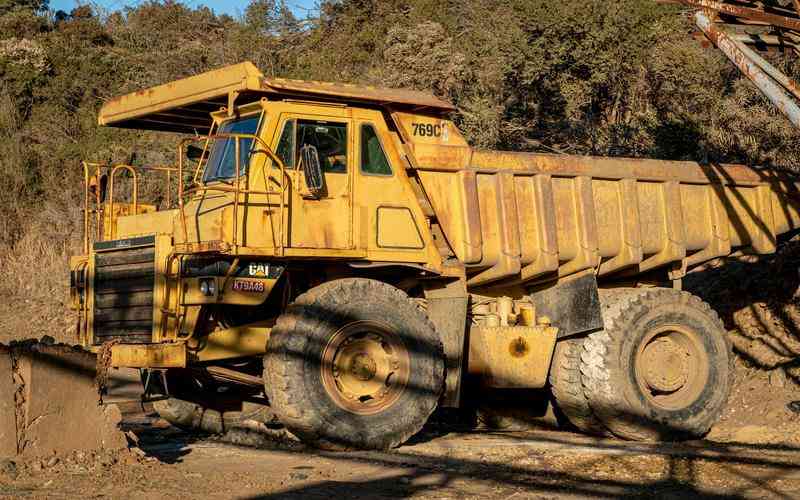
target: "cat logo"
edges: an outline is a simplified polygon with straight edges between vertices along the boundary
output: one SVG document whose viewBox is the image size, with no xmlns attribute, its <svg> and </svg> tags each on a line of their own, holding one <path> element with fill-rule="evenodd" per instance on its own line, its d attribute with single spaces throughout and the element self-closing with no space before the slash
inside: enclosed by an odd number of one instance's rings
<svg viewBox="0 0 800 500">
<path fill-rule="evenodd" d="M 269 273 L 269 264 L 257 263 L 250 263 L 248 268 L 249 276 L 254 277 L 268 277 Z"/>
</svg>

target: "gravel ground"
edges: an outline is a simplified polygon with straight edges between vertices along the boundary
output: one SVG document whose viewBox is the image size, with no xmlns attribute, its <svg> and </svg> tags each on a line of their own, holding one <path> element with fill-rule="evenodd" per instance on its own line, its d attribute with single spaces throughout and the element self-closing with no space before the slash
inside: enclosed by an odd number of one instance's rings
<svg viewBox="0 0 800 500">
<path fill-rule="evenodd" d="M 787 444 L 741 444 L 704 441 L 676 444 L 644 444 L 592 438 L 566 432 L 537 430 L 518 432 L 448 432 L 442 429 L 425 431 L 410 444 L 390 452 L 329 453 L 308 449 L 294 442 L 236 431 L 220 438 L 182 432 L 149 413 L 128 413 L 123 421 L 135 448 L 115 454 L 88 454 L 15 463 L 4 462 L 0 468 L 0 494 L 4 497 L 59 498 L 325 498 L 580 498 L 657 496 L 667 498 L 800 498 L 800 447 Z"/>
</svg>

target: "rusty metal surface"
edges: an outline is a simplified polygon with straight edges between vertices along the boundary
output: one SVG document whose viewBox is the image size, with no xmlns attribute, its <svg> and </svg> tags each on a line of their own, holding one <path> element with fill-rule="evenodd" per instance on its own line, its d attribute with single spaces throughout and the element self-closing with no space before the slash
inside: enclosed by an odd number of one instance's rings
<svg viewBox="0 0 800 500">
<path fill-rule="evenodd" d="M 111 347 L 111 366 L 116 367 L 155 368 L 181 368 L 186 366 L 187 362 L 186 344 L 148 344 L 144 345 L 122 344 L 118 344 Z"/>
<path fill-rule="evenodd" d="M 733 39 L 715 25 L 704 12 L 697 12 L 694 17 L 697 24 L 714 44 L 737 66 L 743 74 L 751 80 L 778 109 L 796 126 L 800 127 L 800 108 L 773 79 L 768 73 L 763 70 L 741 42 Z M 796 92 L 796 87 L 791 86 Z"/>
<path fill-rule="evenodd" d="M 738 49 L 760 69 L 773 79 L 796 98 L 800 98 L 800 88 L 795 81 L 771 64 L 757 53 L 742 42 L 739 37 L 730 37 L 734 42 Z"/>
<path fill-rule="evenodd" d="M 110 100 L 100 110 L 98 121 L 99 125 L 145 130 L 167 131 L 194 134 L 208 134 L 212 124 L 210 114 L 226 107 L 230 108 L 243 95 L 248 95 L 250 101 L 269 96 L 303 99 L 323 99 L 338 101 L 425 108 L 434 113 L 450 112 L 456 109 L 453 105 L 428 93 L 401 89 L 390 89 L 367 86 L 274 78 L 265 78 L 256 66 L 249 62 L 243 62 L 161 85 L 120 96 Z"/>
<path fill-rule="evenodd" d="M 189 133 L 208 133 L 211 124 L 210 113 L 227 105 L 229 93 L 260 89 L 262 74 L 252 63 L 245 62 L 240 64 L 229 66 L 190 77 L 117 97 L 107 102 L 100 111 L 98 121 L 99 125 L 148 130 L 158 130 Z"/>
<path fill-rule="evenodd" d="M 352 101 L 352 100 L 383 104 L 399 104 L 430 108 L 434 110 L 447 112 L 456 110 L 455 106 L 429 93 L 403 89 L 394 89 L 338 83 L 271 78 L 264 78 L 263 83 L 265 88 L 280 93 L 295 94 L 300 97 L 314 95 Z"/>
<path fill-rule="evenodd" d="M 468 370 L 471 378 L 475 379 L 482 387 L 504 388 L 509 389 L 540 388 L 545 386 L 557 335 L 557 328 L 545 326 L 500 326 L 496 327 L 473 327 L 470 332 Z"/>
<path fill-rule="evenodd" d="M 427 300 L 427 313 L 442 341 L 445 356 L 447 361 L 445 391 L 441 404 L 446 407 L 458 407 L 460 403 L 461 387 L 461 375 L 465 349 L 467 314 L 469 296 L 464 280 L 454 280 L 447 284 L 432 283 L 425 290 L 425 296 Z"/>
<path fill-rule="evenodd" d="M 768 24 L 793 30 L 800 30 L 800 18 L 791 15 L 791 11 L 774 9 L 768 11 L 764 9 L 734 4 L 722 1 L 706 0 L 668 0 L 660 3 L 679 3 L 692 7 L 714 11 L 719 13 L 749 20 Z"/>
<path fill-rule="evenodd" d="M 471 288 L 552 281 L 592 269 L 601 279 L 619 272 L 642 273 L 675 265 L 681 269 L 718 256 L 726 255 L 734 248 L 749 247 L 750 251 L 763 254 L 774 251 L 777 236 L 800 227 L 800 206 L 795 179 L 769 171 L 738 166 L 722 167 L 692 163 L 495 152 L 474 152 L 468 165 L 449 165 L 442 162 L 430 167 L 437 160 L 432 151 L 417 171 L 443 231 L 460 261 L 466 266 Z"/>
</svg>

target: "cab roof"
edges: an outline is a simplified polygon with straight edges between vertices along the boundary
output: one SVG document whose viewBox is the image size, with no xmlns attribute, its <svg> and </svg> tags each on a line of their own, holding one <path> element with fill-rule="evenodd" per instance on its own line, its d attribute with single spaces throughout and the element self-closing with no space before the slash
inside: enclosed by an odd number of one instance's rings
<svg viewBox="0 0 800 500">
<path fill-rule="evenodd" d="M 250 62 L 243 62 L 111 99 L 101 108 L 98 119 L 99 125 L 132 129 L 207 134 L 211 123 L 209 114 L 227 106 L 235 99 L 237 103 L 251 102 L 262 97 L 273 98 L 288 98 L 382 106 L 407 110 L 412 109 L 438 114 L 450 112 L 456 109 L 453 105 L 428 93 L 401 89 L 388 89 L 366 86 L 273 78 L 265 78 L 255 65 Z"/>
</svg>

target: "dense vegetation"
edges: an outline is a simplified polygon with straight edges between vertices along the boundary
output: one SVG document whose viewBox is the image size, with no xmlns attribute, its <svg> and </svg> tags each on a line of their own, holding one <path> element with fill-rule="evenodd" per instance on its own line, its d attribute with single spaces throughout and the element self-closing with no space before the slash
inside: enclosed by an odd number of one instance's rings
<svg viewBox="0 0 800 500">
<path fill-rule="evenodd" d="M 52 268 L 55 275 L 63 275 L 64 256 L 80 231 L 79 159 L 150 163 L 172 162 L 175 137 L 97 128 L 96 114 L 103 101 L 113 96 L 230 63 L 251 59 L 268 75 L 410 87 L 432 91 L 458 104 L 457 121 L 476 147 L 765 164 L 799 168 L 800 136 L 721 55 L 695 41 L 686 11 L 647 0 L 505 0 L 324 0 L 320 12 L 301 19 L 276 0 L 254 0 L 240 19 L 216 15 L 206 7 L 191 8 L 176 1 L 146 2 L 121 12 L 98 12 L 83 6 L 68 13 L 48 11 L 46 0 L 0 0 L 0 248 L 4 278 L 0 291 L 33 285 L 10 282 L 15 269 Z M 52 294 L 53 288 L 36 286 L 35 296 Z M 790 73 L 796 70 L 789 59 L 779 61 Z"/>
</svg>

